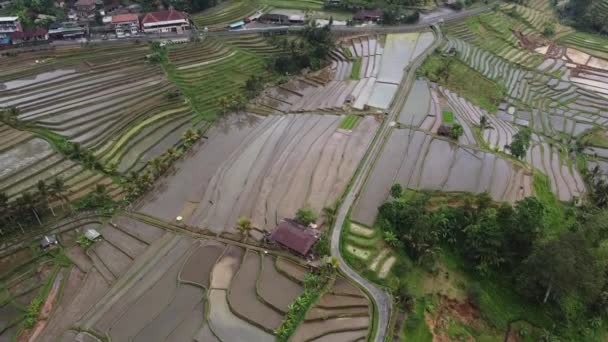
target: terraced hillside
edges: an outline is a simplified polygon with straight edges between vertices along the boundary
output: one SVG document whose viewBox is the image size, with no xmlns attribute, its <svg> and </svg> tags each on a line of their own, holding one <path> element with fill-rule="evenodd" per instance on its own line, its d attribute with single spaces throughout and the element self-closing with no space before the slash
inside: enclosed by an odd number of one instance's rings
<svg viewBox="0 0 608 342">
<path fill-rule="evenodd" d="M 232 230 L 239 216 L 250 217 L 255 227 L 262 229 L 272 229 L 282 218 L 293 217 L 298 208 L 309 205 L 319 212 L 326 206 L 331 206 L 344 189 L 371 141 L 379 123 L 371 116 L 363 117 L 352 130 L 339 129 L 340 124 L 347 116 L 306 114 L 301 115 L 272 116 L 264 118 L 253 115 L 234 115 L 222 120 L 208 132 L 206 143 L 198 147 L 190 158 L 177 165 L 178 171 L 175 175 L 163 180 L 157 190 L 144 200 L 139 210 L 170 221 L 179 215 L 191 226 L 211 229 L 218 232 Z"/>
<path fill-rule="evenodd" d="M 97 302 L 76 325 L 114 340 L 136 340 L 147 341 L 161 337 L 165 340 L 176 341 L 187 339 L 197 341 L 233 341 L 247 339 L 258 341 L 274 341 L 274 330 L 280 323 L 289 306 L 303 291 L 302 282 L 307 269 L 286 259 L 232 245 L 227 245 L 209 240 L 198 240 L 172 235 L 156 248 L 156 254 L 149 256 L 149 264 L 140 264 L 127 271 L 138 277 L 123 277 L 102 298 L 97 298 Z M 341 304 L 335 304 L 335 298 L 322 298 L 318 305 L 323 307 L 318 314 L 354 316 L 368 315 L 369 299 L 358 289 L 341 279 L 326 296 L 345 296 L 355 302 L 361 313 L 355 313 L 348 309 L 341 309 Z M 368 327 L 360 326 L 356 328 L 363 337 L 367 334 Z M 328 332 L 334 330 L 329 323 Z"/>
<path fill-rule="evenodd" d="M 256 112 L 269 113 L 305 112 L 319 110 L 327 111 L 348 109 L 363 110 L 368 107 L 387 109 L 391 103 L 408 63 L 430 46 L 434 38 L 431 32 L 404 34 L 391 34 L 386 37 L 368 36 L 350 38 L 341 43 L 342 49 L 332 52 L 332 65 L 315 73 L 294 79 L 277 87 L 269 89 L 256 100 Z"/>
<path fill-rule="evenodd" d="M 54 150 L 48 142 L 27 132 L 16 130 L 4 124 L 0 124 L 0 134 L 2 135 L 0 153 L 0 162 L 3 166 L 0 176 L 0 192 L 5 193 L 11 200 L 24 193 L 36 190 L 37 183 L 41 180 L 50 185 L 57 177 L 64 181 L 66 190 L 65 194 L 69 199 L 74 200 L 82 197 L 93 190 L 96 184 L 102 184 L 107 186 L 111 196 L 118 197 L 122 191 L 118 186 L 113 184 L 111 179 L 98 172 L 87 169 Z"/>
<path fill-rule="evenodd" d="M 192 19 L 196 26 L 201 30 L 206 27 L 211 31 L 216 31 L 223 30 L 228 25 L 242 20 L 259 10 L 263 10 L 267 7 L 261 5 L 259 1 L 255 0 L 227 0 L 222 2 L 218 5 L 192 16 Z"/>
<path fill-rule="evenodd" d="M 130 44 L 127 53 L 120 54 L 106 46 L 78 48 L 68 57 L 63 55 L 55 56 L 45 66 L 46 71 L 39 73 L 41 68 L 35 66 L 30 70 L 17 70 L 7 78 L 17 78 L 4 83 L 0 92 L 0 101 L 6 106 L 15 106 L 20 110 L 19 119 L 57 134 L 92 151 L 104 164 L 116 166 L 119 172 L 141 169 L 146 162 L 177 143 L 183 133 L 190 125 L 192 110 L 182 97 L 171 98 L 166 95 L 177 91 L 177 87 L 167 80 L 160 66 L 146 63 L 144 59 L 151 49 L 145 44 Z"/>
<path fill-rule="evenodd" d="M 236 49 L 213 39 L 206 39 L 203 43 L 193 44 L 172 48 L 169 52 L 169 60 L 174 66 L 171 79 L 190 100 L 192 105 L 202 118 L 209 120 L 216 118 L 217 114 L 226 110 L 221 105 L 218 99 L 239 93 L 246 80 L 252 75 L 259 75 L 265 72 L 263 59 L 259 56 L 244 49 Z M 269 51 L 263 48 L 262 52 L 268 53 Z"/>
</svg>

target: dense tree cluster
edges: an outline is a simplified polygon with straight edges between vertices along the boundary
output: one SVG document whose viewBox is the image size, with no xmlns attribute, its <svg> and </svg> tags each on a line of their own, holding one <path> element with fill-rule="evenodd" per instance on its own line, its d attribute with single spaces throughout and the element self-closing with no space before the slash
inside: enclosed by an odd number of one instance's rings
<svg viewBox="0 0 608 342">
<path fill-rule="evenodd" d="M 572 22 L 580 28 L 591 30 L 603 33 L 608 33 L 608 21 L 606 17 L 606 12 L 599 11 L 597 8 L 602 0 L 569 0 L 564 7 L 560 8 L 560 13 L 562 17 Z"/>
<path fill-rule="evenodd" d="M 431 196 L 426 193 L 416 193 L 394 198 L 401 193 L 396 185 L 390 192 L 394 200 L 385 202 L 379 209 L 378 224 L 383 231 L 385 240 L 388 244 L 401 248 L 416 262 L 430 264 L 441 248 L 448 248 L 463 257 L 469 267 L 486 276 L 496 274 L 507 275 L 518 292 L 532 301 L 555 304 L 565 319 L 572 321 L 591 313 L 595 315 L 605 314 L 608 297 L 607 275 L 608 266 L 608 211 L 594 209 L 579 217 L 576 223 L 562 231 L 556 232 L 554 227 L 545 227 L 546 207 L 534 197 L 525 198 L 514 205 L 494 203 L 487 194 L 480 194 L 458 206 L 439 205 L 430 202 Z"/>
<path fill-rule="evenodd" d="M 317 27 L 313 25 L 306 28 L 296 39 L 280 38 L 274 38 L 271 42 L 289 53 L 278 56 L 269 60 L 269 65 L 272 70 L 282 74 L 292 74 L 297 73 L 306 68 L 316 70 L 322 67 L 326 61 L 330 53 L 335 47 L 335 38 L 328 26 L 322 27 Z"/>
<path fill-rule="evenodd" d="M 54 208 L 59 207 L 64 208 L 69 199 L 67 190 L 63 180 L 60 178 L 55 178 L 48 184 L 41 180 L 36 185 L 35 190 L 24 192 L 17 197 L 11 200 L 5 193 L 0 193 L 0 236 L 9 236 L 15 233 L 24 233 L 33 227 L 42 226 L 46 217 L 56 215 Z"/>
</svg>

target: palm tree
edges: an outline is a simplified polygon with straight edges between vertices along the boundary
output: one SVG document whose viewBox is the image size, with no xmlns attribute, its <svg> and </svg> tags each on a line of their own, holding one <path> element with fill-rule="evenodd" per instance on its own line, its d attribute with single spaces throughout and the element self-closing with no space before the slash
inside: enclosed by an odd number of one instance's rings
<svg viewBox="0 0 608 342">
<path fill-rule="evenodd" d="M 172 161 L 178 159 L 180 156 L 180 154 L 174 147 L 170 148 L 165 152 L 166 158 Z"/>
<path fill-rule="evenodd" d="M 186 142 L 187 144 L 191 144 L 196 141 L 200 138 L 200 134 L 195 130 L 191 128 L 189 128 L 184 134 L 183 138 Z"/>
<path fill-rule="evenodd" d="M 237 113 L 238 113 L 245 107 L 246 103 L 246 99 L 242 94 L 238 93 L 232 97 L 232 104 Z"/>
<path fill-rule="evenodd" d="M 36 210 L 37 204 L 36 198 L 30 193 L 28 192 L 24 192 L 17 200 L 17 201 L 16 205 L 19 210 L 26 211 L 31 211 L 31 212 L 39 224 L 40 225 L 42 226 L 42 223 L 38 214 Z"/>
<path fill-rule="evenodd" d="M 62 208 L 64 208 L 64 202 L 68 202 L 68 198 L 66 194 L 67 188 L 66 190 L 65 184 L 62 178 L 56 177 L 50 185 L 51 191 L 51 196 L 60 202 Z"/>
<path fill-rule="evenodd" d="M 245 240 L 248 235 L 249 231 L 253 228 L 250 219 L 249 219 L 245 217 L 242 217 L 238 219 L 237 224 L 237 228 L 241 233 Z"/>
<path fill-rule="evenodd" d="M 157 177 L 164 172 L 163 168 L 164 170 L 163 162 L 160 157 L 156 157 L 151 160 L 150 161 L 150 166 L 156 178 Z"/>
<path fill-rule="evenodd" d="M 43 180 L 39 180 L 37 184 L 38 194 L 40 198 L 50 210 L 53 216 L 56 216 L 52 206 L 51 206 L 49 202 L 49 198 L 52 194 L 51 195 L 51 191 L 47 186 Z"/>
<path fill-rule="evenodd" d="M 336 216 L 336 211 L 335 207 L 324 207 L 322 210 L 322 215 L 324 219 L 330 227 L 334 224 Z"/>
<path fill-rule="evenodd" d="M 230 99 L 226 97 L 222 97 L 218 99 L 218 104 L 222 109 L 223 114 L 225 115 L 229 106 L 230 106 Z"/>
</svg>

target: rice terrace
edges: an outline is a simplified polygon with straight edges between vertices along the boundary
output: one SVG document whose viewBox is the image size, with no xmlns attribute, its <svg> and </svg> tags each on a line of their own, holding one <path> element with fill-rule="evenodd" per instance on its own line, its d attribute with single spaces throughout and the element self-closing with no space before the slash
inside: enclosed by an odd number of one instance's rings
<svg viewBox="0 0 608 342">
<path fill-rule="evenodd" d="M 0 341 L 175 341 L 220 342 L 262 341 L 325 342 L 379 341 L 608 341 L 608 2 L 604 0 L 438 1 L 416 0 L 280 0 L 90 1 L 63 2 L 22 0 L 0 3 Z"/>
</svg>

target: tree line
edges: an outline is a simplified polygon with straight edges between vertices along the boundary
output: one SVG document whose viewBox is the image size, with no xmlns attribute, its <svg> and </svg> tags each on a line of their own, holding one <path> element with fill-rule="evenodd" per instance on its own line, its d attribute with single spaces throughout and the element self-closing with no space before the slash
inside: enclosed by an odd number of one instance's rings
<svg viewBox="0 0 608 342">
<path fill-rule="evenodd" d="M 268 59 L 268 67 L 272 70 L 282 75 L 299 73 L 303 69 L 308 68 L 314 70 L 318 70 L 324 66 L 331 52 L 336 47 L 335 38 L 330 29 L 329 25 L 322 27 L 317 27 L 314 25 L 307 27 L 294 38 L 276 37 L 271 39 L 271 43 L 283 49 L 287 53 Z"/>
<path fill-rule="evenodd" d="M 605 317 L 608 312 L 608 211 L 594 206 L 579 209 L 569 208 L 567 214 L 575 218 L 566 227 L 548 227 L 545 218 L 549 214 L 544 204 L 534 197 L 528 197 L 514 204 L 493 202 L 489 195 L 484 193 L 465 199 L 461 205 L 431 204 L 431 194 L 420 192 L 403 194 L 401 186 L 397 184 L 391 188 L 391 199 L 379 207 L 378 225 L 382 229 L 385 241 L 392 246 L 403 250 L 411 259 L 420 264 L 431 265 L 443 248 L 459 254 L 465 261 L 467 267 L 483 276 L 505 276 L 518 293 L 534 303 L 555 308 L 561 318 L 570 323 Z"/>
</svg>

